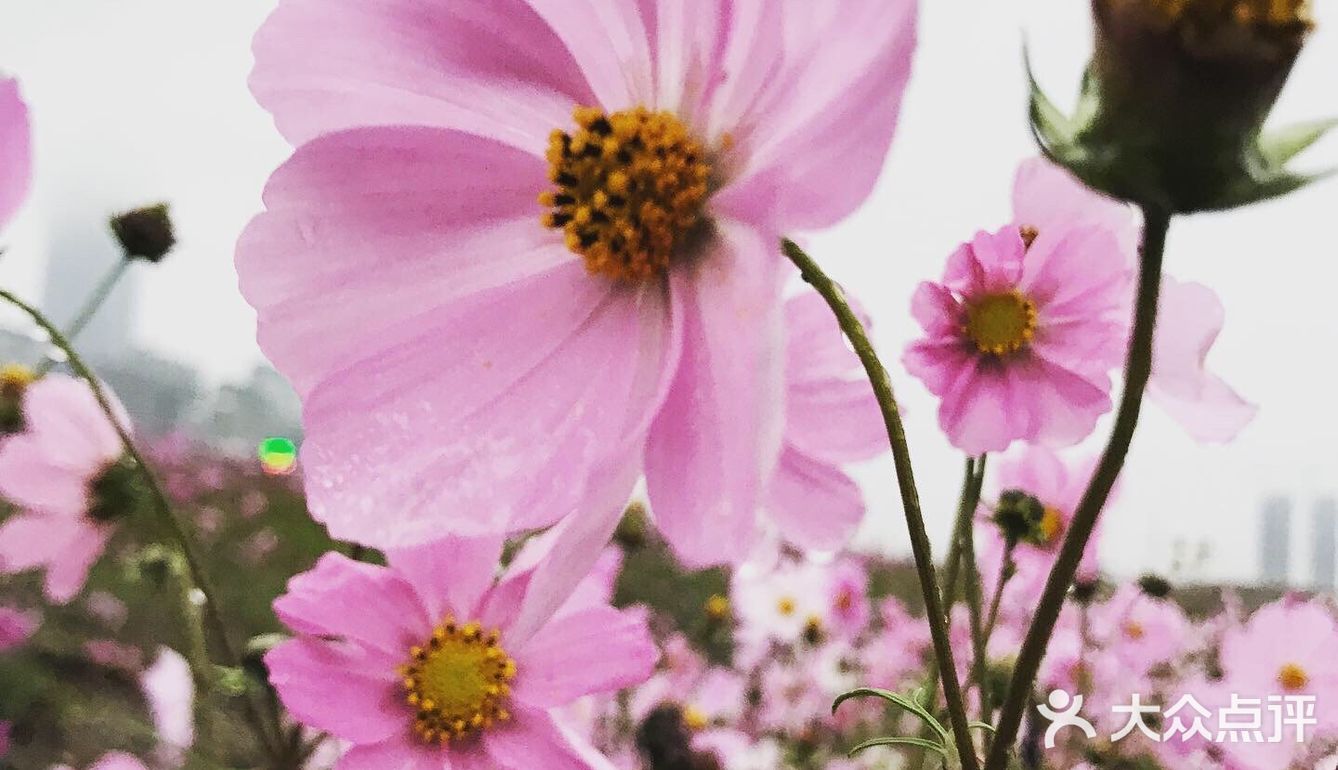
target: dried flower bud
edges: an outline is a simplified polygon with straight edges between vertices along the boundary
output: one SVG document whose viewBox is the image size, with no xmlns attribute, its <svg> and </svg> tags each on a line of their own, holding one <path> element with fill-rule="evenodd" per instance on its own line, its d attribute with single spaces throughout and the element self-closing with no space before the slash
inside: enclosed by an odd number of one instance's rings
<svg viewBox="0 0 1338 770">
<path fill-rule="evenodd" d="M 1165 599 L 1169 598 L 1173 591 L 1173 586 L 1166 579 L 1156 575 L 1148 574 L 1139 578 L 1138 583 L 1143 594 L 1156 599 Z"/>
<path fill-rule="evenodd" d="M 110 226 L 127 259 L 139 259 L 154 263 L 160 262 L 176 244 L 173 225 L 167 203 L 137 209 L 112 217 Z"/>
<path fill-rule="evenodd" d="M 1287 171 L 1284 164 L 1319 138 L 1332 124 L 1318 123 L 1264 136 L 1262 128 L 1313 26 L 1309 0 L 1092 0 L 1096 34 L 1095 53 L 1085 81 L 1083 98 L 1073 118 L 1063 117 L 1033 83 L 1032 126 L 1046 153 L 1096 189 L 1113 196 L 1172 213 L 1230 208 L 1286 194 L 1314 179 Z"/>
<path fill-rule="evenodd" d="M 1041 529 L 1045 516 L 1045 506 L 1040 500 L 1020 489 L 1011 489 L 1001 493 L 992 518 L 995 524 L 999 527 L 1007 541 L 1041 543 L 1047 539 Z"/>
</svg>

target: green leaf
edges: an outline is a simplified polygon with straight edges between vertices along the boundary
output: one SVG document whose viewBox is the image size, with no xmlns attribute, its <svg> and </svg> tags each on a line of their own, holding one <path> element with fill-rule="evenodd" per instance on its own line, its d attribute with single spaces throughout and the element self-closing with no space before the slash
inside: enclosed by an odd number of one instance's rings
<svg viewBox="0 0 1338 770">
<path fill-rule="evenodd" d="M 1049 98 L 1040 87 L 1031 64 L 1029 50 L 1024 43 L 1023 59 L 1030 91 L 1030 121 L 1032 130 L 1040 146 L 1048 151 L 1071 144 L 1074 137 L 1075 129 L 1072 121 Z"/>
<path fill-rule="evenodd" d="M 1269 167 L 1279 170 L 1291 160 L 1306 150 L 1338 125 L 1338 119 L 1329 119 L 1302 123 L 1265 133 L 1260 139 L 1259 150 Z"/>
<path fill-rule="evenodd" d="M 886 737 L 871 739 L 863 742 L 850 749 L 848 756 L 853 757 L 860 752 L 872 747 L 881 746 L 911 746 L 935 752 L 946 759 L 948 754 L 945 747 L 928 740 L 914 737 Z"/>
<path fill-rule="evenodd" d="M 841 695 L 836 699 L 832 707 L 833 714 L 846 701 L 853 698 L 876 697 L 890 702 L 914 714 L 939 735 L 942 741 L 946 742 L 949 735 L 948 730 L 931 714 L 922 706 L 913 700 L 899 693 L 879 688 L 857 688 Z"/>
<path fill-rule="evenodd" d="M 985 731 L 992 734 L 998 732 L 994 726 L 984 722 L 976 721 L 972 721 L 967 724 L 968 729 L 976 729 Z"/>
</svg>

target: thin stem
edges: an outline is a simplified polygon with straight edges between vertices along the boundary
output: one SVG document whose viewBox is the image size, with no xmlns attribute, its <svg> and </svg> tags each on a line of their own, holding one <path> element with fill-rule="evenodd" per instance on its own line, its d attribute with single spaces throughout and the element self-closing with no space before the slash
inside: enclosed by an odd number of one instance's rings
<svg viewBox="0 0 1338 770">
<path fill-rule="evenodd" d="M 1005 549 L 1001 563 L 995 589 L 989 607 L 985 629 L 985 636 L 987 641 L 992 635 L 997 623 L 1003 591 L 1015 568 L 1013 557 L 1017 544 L 1015 540 L 1010 539 L 1005 545 Z"/>
<path fill-rule="evenodd" d="M 205 597 L 203 615 L 217 641 L 226 665 L 239 669 L 243 663 L 229 637 L 215 598 L 218 594 L 213 588 L 184 525 L 177 517 L 169 500 L 145 459 L 116 413 L 102 385 L 58 328 L 37 309 L 6 290 L 0 289 L 0 298 L 27 314 L 49 337 L 50 341 L 66 355 L 70 366 L 77 376 L 88 384 L 97 402 L 117 433 L 127 454 L 134 462 L 143 480 L 158 514 L 170 532 L 184 559 L 190 578 Z M 250 699 L 243 700 L 247 711 L 268 751 L 277 751 L 278 722 L 277 714 L 273 715 L 274 732 Z M 213 676 L 206 675 L 206 681 L 213 683 Z"/>
<path fill-rule="evenodd" d="M 988 694 L 984 685 L 987 672 L 987 663 L 988 633 L 983 629 L 982 608 L 983 600 L 980 575 L 974 546 L 974 527 L 967 529 L 965 534 L 963 556 L 966 567 L 966 577 L 965 594 L 968 611 L 968 619 L 972 644 L 972 670 L 970 678 L 980 684 L 981 718 L 987 720 L 992 709 L 988 701 Z"/>
<path fill-rule="evenodd" d="M 65 338 L 71 342 L 75 340 L 95 315 L 126 273 L 133 260 L 122 258 L 106 273 L 97 286 L 85 301 L 79 312 L 65 330 Z M 36 368 L 36 374 L 40 377 L 49 371 L 56 362 L 48 354 Z"/>
<path fill-rule="evenodd" d="M 1110 439 L 1091 480 L 1077 507 L 1058 557 L 1051 571 L 1015 666 L 990 752 L 985 766 L 986 770 L 1004 770 L 1029 702 L 1038 670 L 1085 549 L 1115 482 L 1122 469 L 1137 426 L 1144 392 L 1150 375 L 1164 252 L 1171 214 L 1145 206 L 1141 264 L 1133 324 L 1125 373 L 1125 386 Z"/>
<path fill-rule="evenodd" d="M 799 269 L 804 280 L 815 288 L 828 303 L 864 367 L 882 412 L 894 460 L 899 488 L 916 566 L 954 738 L 963 770 L 978 770 L 979 764 L 967 726 L 967 717 L 956 672 L 930 543 L 925 526 L 904 429 L 889 377 L 874 349 L 861 322 L 848 303 L 843 292 L 798 245 L 783 239 L 782 247 L 785 254 Z"/>
</svg>

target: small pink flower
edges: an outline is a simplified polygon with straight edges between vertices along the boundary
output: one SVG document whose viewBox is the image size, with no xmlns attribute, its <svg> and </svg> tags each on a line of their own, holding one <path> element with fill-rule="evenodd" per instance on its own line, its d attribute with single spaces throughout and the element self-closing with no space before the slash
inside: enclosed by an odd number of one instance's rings
<svg viewBox="0 0 1338 770">
<path fill-rule="evenodd" d="M 498 538 L 449 538 L 434 545 L 390 553 L 388 568 L 362 564 L 333 553 L 324 556 L 313 570 L 291 580 L 288 593 L 275 602 L 275 611 L 298 636 L 266 655 L 272 681 L 289 712 L 302 723 L 352 745 L 339 764 L 340 770 L 403 768 L 473 769 L 590 768 L 550 712 L 589 694 L 614 690 L 645 680 L 658 657 L 641 610 L 616 610 L 590 599 L 596 592 L 571 591 L 579 580 L 561 559 L 549 558 L 494 580 L 502 545 Z"/>
<path fill-rule="evenodd" d="M 1201 442 L 1220 443 L 1231 441 L 1255 416 L 1258 407 L 1246 401 L 1222 379 L 1205 368 L 1206 358 L 1223 326 L 1225 312 L 1220 300 L 1210 288 L 1199 283 L 1185 282 L 1167 276 L 1163 279 L 1159 304 L 1160 310 L 1154 346 L 1153 375 L 1148 384 L 1148 397 L 1161 406 L 1193 438 Z"/>
<path fill-rule="evenodd" d="M 783 535 L 790 543 L 805 550 L 830 551 L 845 545 L 860 524 L 866 509 L 859 486 L 841 468 L 842 464 L 870 458 L 888 449 L 888 441 L 879 407 L 859 361 L 843 335 L 829 307 L 817 292 L 807 290 L 786 302 L 786 385 L 783 448 L 769 489 L 766 508 Z"/>
<path fill-rule="evenodd" d="M 40 616 L 33 612 L 22 611 L 9 607 L 0 606 L 0 654 L 21 646 L 28 640 L 37 629 L 40 622 Z"/>
<path fill-rule="evenodd" d="M 828 631 L 843 639 L 853 639 L 867 631 L 872 614 L 868 592 L 868 575 L 863 564 L 851 559 L 842 559 L 827 568 L 827 611 L 824 624 Z"/>
<path fill-rule="evenodd" d="M 1101 642 L 1106 651 L 1120 660 L 1123 665 L 1140 674 L 1145 674 L 1158 665 L 1174 662 L 1189 646 L 1192 628 L 1184 612 L 1174 601 L 1152 597 L 1144 593 L 1137 584 L 1124 584 L 1106 602 L 1093 606 L 1090 613 L 1092 636 Z"/>
<path fill-rule="evenodd" d="M 0 231 L 3 230 L 27 196 L 31 174 L 31 140 L 27 106 L 21 98 L 17 80 L 0 77 Z"/>
<path fill-rule="evenodd" d="M 140 677 L 140 686 L 148 706 L 158 744 L 157 757 L 164 767 L 181 767 L 184 763 L 185 751 L 194 743 L 194 710 L 195 688 L 189 665 L 183 656 L 169 648 L 161 648 L 154 663 Z"/>
<path fill-rule="evenodd" d="M 953 445 L 970 454 L 1001 451 L 1017 440 L 1064 447 L 1084 439 L 1110 406 L 1111 372 L 1124 358 L 1134 271 L 1127 254 L 1131 242 L 1125 226 L 1112 225 L 1108 207 L 1117 205 L 1083 188 L 1057 168 L 1039 161 L 1021 166 L 1014 190 L 1015 223 L 993 233 L 982 232 L 950 257 L 941 283 L 922 283 L 913 296 L 912 312 L 927 336 L 908 347 L 904 365 L 940 400 L 939 423 Z"/>
<path fill-rule="evenodd" d="M 851 212 L 872 189 L 893 133 L 915 41 L 916 0 L 729 4 L 692 0 L 405 0 L 371 6 L 360 0 L 283 0 L 256 37 L 252 89 L 288 138 L 303 145 L 269 182 L 262 213 L 241 237 L 236 258 L 243 293 L 259 313 L 259 343 L 302 396 L 307 433 L 303 460 L 312 512 L 338 537 L 383 547 L 415 545 L 442 535 L 534 529 L 583 506 L 586 479 L 609 463 L 628 467 L 626 492 L 644 468 L 654 518 L 681 558 L 696 566 L 744 558 L 781 449 L 785 412 L 781 233 L 827 227 Z"/>
<path fill-rule="evenodd" d="M 785 561 L 770 570 L 736 570 L 733 576 L 731 594 L 739 627 L 736 634 L 743 660 L 748 661 L 761 657 L 773 643 L 792 645 L 820 639 L 827 631 L 826 627 L 829 610 L 828 577 L 824 567 L 816 563 Z"/>
<path fill-rule="evenodd" d="M 79 594 L 91 566 L 106 546 L 116 518 L 128 512 L 115 509 L 130 471 L 122 464 L 123 446 L 113 424 L 105 417 L 87 383 L 66 376 L 50 374 L 28 386 L 23 397 L 24 432 L 10 437 L 0 448 L 0 494 L 21 509 L 0 526 L 0 572 L 13 573 L 35 568 L 46 568 L 45 591 L 51 601 L 64 604 Z M 118 404 L 113 403 L 124 426 L 130 424 Z"/>
</svg>

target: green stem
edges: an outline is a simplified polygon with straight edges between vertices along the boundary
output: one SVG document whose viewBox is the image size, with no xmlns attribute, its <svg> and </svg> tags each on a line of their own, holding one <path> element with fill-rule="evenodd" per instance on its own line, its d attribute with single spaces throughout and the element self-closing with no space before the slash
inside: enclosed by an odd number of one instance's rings
<svg viewBox="0 0 1338 770">
<path fill-rule="evenodd" d="M 1010 539 L 1006 544 L 994 592 L 989 607 L 985 629 L 986 642 L 991 637 L 996 626 L 1003 592 L 1006 584 L 1011 577 L 1014 570 L 1013 557 L 1016 547 L 1016 541 Z"/>
<path fill-rule="evenodd" d="M 956 672 L 930 543 L 925 526 L 904 429 L 889 377 L 874 349 L 861 322 L 848 303 L 843 292 L 798 245 L 789 240 L 782 240 L 782 247 L 785 254 L 799 269 L 804 280 L 815 288 L 829 305 L 863 365 L 882 412 L 895 464 L 898 484 L 916 566 L 954 739 L 963 770 L 978 770 L 979 764 L 968 729 L 966 712 Z"/>
<path fill-rule="evenodd" d="M 992 709 L 988 701 L 988 689 L 982 685 L 986 681 L 988 637 L 983 627 L 982 614 L 983 597 L 981 590 L 981 582 L 974 544 L 974 526 L 966 531 L 963 552 L 963 556 L 966 566 L 966 598 L 973 654 L 971 679 L 981 684 L 980 690 L 982 719 L 987 720 Z"/>
<path fill-rule="evenodd" d="M 106 273 L 97 286 L 85 301 L 79 312 L 65 330 L 65 338 L 72 343 L 92 319 L 115 288 L 132 263 L 130 259 L 118 259 L 116 264 Z M 56 362 L 48 355 L 36 368 L 36 375 L 40 377 L 49 371 Z"/>
<path fill-rule="evenodd" d="M 116 431 L 126 453 L 134 462 L 145 484 L 157 512 L 172 536 L 186 564 L 189 575 L 194 584 L 205 596 L 203 615 L 217 641 L 226 665 L 239 669 L 243 663 L 231 641 L 216 602 L 217 595 L 184 525 L 177 517 L 169 500 L 145 459 L 116 413 L 102 385 L 58 328 L 37 309 L 8 291 L 0 288 L 0 298 L 27 314 L 49 337 L 51 343 L 64 353 L 73 372 L 88 384 L 98 404 Z M 277 741 L 279 734 L 277 714 L 272 715 L 273 731 L 250 698 L 244 700 L 246 711 L 268 751 L 275 752 L 281 748 Z M 211 672 L 204 672 L 205 681 L 212 685 L 214 678 Z"/>
<path fill-rule="evenodd" d="M 1125 374 L 1125 385 L 1110 439 L 1091 480 L 1076 509 L 1060 552 L 1051 571 L 1015 666 L 985 770 L 1005 770 L 1024 715 L 1028 707 L 1038 670 L 1082 557 L 1102 510 L 1122 469 L 1138 423 L 1144 391 L 1150 376 L 1164 253 L 1171 216 L 1169 212 L 1144 206 L 1144 229 L 1137 295 Z"/>
</svg>

